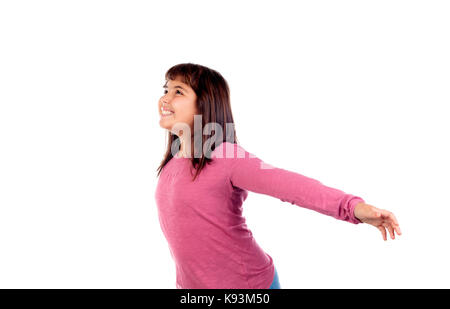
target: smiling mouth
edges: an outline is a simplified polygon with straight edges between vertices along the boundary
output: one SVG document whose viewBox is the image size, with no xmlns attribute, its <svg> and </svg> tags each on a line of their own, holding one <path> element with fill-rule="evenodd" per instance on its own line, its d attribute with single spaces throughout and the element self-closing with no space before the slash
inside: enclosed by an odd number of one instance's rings
<svg viewBox="0 0 450 309">
<path fill-rule="evenodd" d="M 174 112 L 167 109 L 165 109 L 162 107 L 161 106 L 160 111 L 163 117 L 164 116 L 169 116 L 173 114 L 174 114 Z"/>
</svg>

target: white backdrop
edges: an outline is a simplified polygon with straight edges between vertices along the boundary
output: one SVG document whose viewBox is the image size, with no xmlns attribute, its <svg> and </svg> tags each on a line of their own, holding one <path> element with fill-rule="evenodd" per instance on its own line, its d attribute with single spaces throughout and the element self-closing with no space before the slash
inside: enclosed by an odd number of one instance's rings
<svg viewBox="0 0 450 309">
<path fill-rule="evenodd" d="M 448 186 L 450 75 L 450 5 L 445 1 L 159 1 L 1 1 L 0 10 L 0 288 L 175 288 L 175 267 L 158 220 L 154 194 L 157 182 L 156 171 L 165 150 L 165 131 L 159 127 L 157 101 L 163 93 L 164 73 L 173 65 L 185 62 L 202 64 L 220 72 L 229 83 L 238 139 L 243 147 L 266 162 L 319 180 L 325 184 L 362 197 L 370 204 L 394 212 L 404 235 L 384 241 L 378 229 L 364 224 L 355 225 L 251 191 L 244 205 L 244 216 L 259 245 L 274 258 L 282 288 L 449 288 L 449 215 Z"/>
</svg>

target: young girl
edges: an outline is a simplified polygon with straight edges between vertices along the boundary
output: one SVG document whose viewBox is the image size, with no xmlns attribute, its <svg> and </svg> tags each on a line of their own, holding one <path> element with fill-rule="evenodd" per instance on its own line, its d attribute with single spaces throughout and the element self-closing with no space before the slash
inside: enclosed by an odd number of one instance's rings
<svg viewBox="0 0 450 309">
<path fill-rule="evenodd" d="M 237 142 L 230 102 L 229 87 L 224 78 L 216 71 L 201 65 L 186 63 L 173 66 L 165 73 L 164 95 L 159 99 L 160 126 L 167 130 L 168 143 L 166 152 L 157 172 L 159 178 L 155 194 L 161 228 L 168 242 L 170 251 L 176 265 L 176 287 L 183 289 L 217 289 L 221 288 L 254 289 L 281 288 L 275 266 L 271 256 L 262 250 L 255 240 L 242 215 L 242 205 L 250 191 L 271 196 L 298 206 L 307 208 L 332 217 L 355 224 L 366 223 L 373 225 L 381 231 L 383 239 L 387 241 L 386 228 L 395 240 L 394 230 L 400 236 L 400 227 L 395 217 L 391 212 L 369 205 L 361 198 L 324 185 L 316 180 L 291 171 L 271 166 L 244 149 Z"/>
</svg>

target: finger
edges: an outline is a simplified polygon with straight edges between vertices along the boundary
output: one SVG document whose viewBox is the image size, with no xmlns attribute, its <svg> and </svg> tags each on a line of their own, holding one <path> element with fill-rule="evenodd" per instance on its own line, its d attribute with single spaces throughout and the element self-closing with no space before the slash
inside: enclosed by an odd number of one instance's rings
<svg viewBox="0 0 450 309">
<path fill-rule="evenodd" d="M 394 214 L 390 212 L 387 213 L 389 213 L 387 219 L 387 220 L 391 222 L 392 228 L 396 231 L 399 236 L 401 233 L 400 227 L 396 218 Z"/>
<path fill-rule="evenodd" d="M 396 226 L 395 229 L 398 235 L 402 235 L 401 234 L 400 226 Z"/>
<path fill-rule="evenodd" d="M 391 224 L 388 224 L 387 227 L 389 231 L 391 238 L 391 239 L 395 239 L 394 229 L 393 228 Z"/>
<path fill-rule="evenodd" d="M 398 226 L 399 225 L 398 221 L 395 216 L 392 212 L 389 212 L 389 218 L 391 219 L 394 224 Z"/>
<path fill-rule="evenodd" d="M 378 228 L 381 232 L 384 240 L 386 241 L 387 240 L 386 231 L 384 226 L 378 226 Z"/>
<path fill-rule="evenodd" d="M 395 216 L 392 212 L 382 209 L 378 210 L 380 211 L 384 219 L 386 219 L 392 221 L 395 225 L 399 225 L 397 220 Z"/>
</svg>

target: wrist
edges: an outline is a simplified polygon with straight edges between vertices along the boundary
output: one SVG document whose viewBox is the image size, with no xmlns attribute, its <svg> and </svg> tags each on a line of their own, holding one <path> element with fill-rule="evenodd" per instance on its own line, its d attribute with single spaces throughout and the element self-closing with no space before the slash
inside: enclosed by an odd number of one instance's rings
<svg viewBox="0 0 450 309">
<path fill-rule="evenodd" d="M 365 204 L 364 202 L 357 202 L 355 206 L 353 212 L 353 216 L 354 214 L 355 219 L 362 223 L 361 219 L 359 217 L 361 210 L 362 206 L 363 208 Z"/>
</svg>

